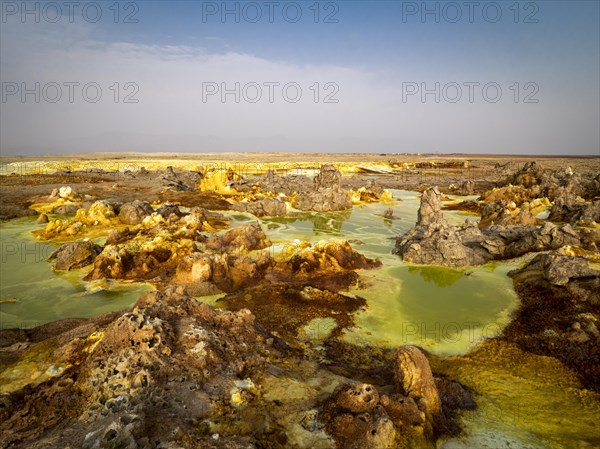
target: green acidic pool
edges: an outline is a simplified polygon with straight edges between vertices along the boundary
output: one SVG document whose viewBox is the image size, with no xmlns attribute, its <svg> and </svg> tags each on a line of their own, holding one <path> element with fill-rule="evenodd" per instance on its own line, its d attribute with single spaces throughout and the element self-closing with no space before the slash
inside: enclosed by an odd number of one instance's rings
<svg viewBox="0 0 600 449">
<path fill-rule="evenodd" d="M 394 190 L 394 198 L 398 200 L 388 204 L 368 204 L 354 207 L 351 211 L 320 214 L 308 213 L 294 219 L 282 218 L 261 220 L 263 227 L 273 243 L 282 245 L 294 239 L 316 242 L 327 238 L 343 238 L 350 241 L 355 249 L 369 257 L 379 257 L 383 263 L 382 269 L 361 272 L 366 287 L 354 288 L 351 293 L 368 299 L 368 309 L 357 314 L 355 327 L 346 331 L 345 339 L 351 343 L 394 347 L 403 344 L 416 344 L 440 355 L 462 354 L 483 338 L 496 336 L 509 321 L 510 315 L 518 305 L 518 298 L 506 273 L 518 265 L 515 261 L 461 269 L 411 265 L 403 262 L 390 252 L 394 245 L 394 239 L 414 226 L 420 201 L 419 193 Z M 462 223 L 467 218 L 474 218 L 471 214 L 445 211 L 445 215 L 451 223 Z M 395 220 L 384 219 L 383 212 L 389 207 L 393 207 Z"/>
<path fill-rule="evenodd" d="M 340 238 L 350 240 L 356 249 L 367 256 L 380 258 L 384 264 L 381 269 L 362 272 L 365 286 L 354 289 L 349 293 L 366 297 L 369 307 L 357 315 L 355 328 L 347 330 L 344 339 L 359 344 L 367 343 L 388 346 L 413 343 L 439 354 L 462 354 L 481 338 L 497 335 L 518 303 L 511 281 L 506 275 L 512 264 L 491 265 L 463 270 L 408 265 L 392 254 L 393 238 L 404 233 L 414 225 L 419 204 L 419 193 L 393 190 L 396 201 L 385 204 L 371 204 L 356 206 L 350 211 L 331 213 L 298 213 L 294 218 L 272 218 L 259 220 L 277 250 L 295 239 L 316 242 L 323 239 Z M 0 299 L 17 301 L 0 304 L 0 324 L 2 328 L 29 327 L 68 317 L 88 317 L 131 306 L 143 291 L 152 289 L 147 284 L 115 282 L 99 285 L 82 282 L 85 270 L 52 273 L 47 257 L 56 246 L 35 241 L 30 232 L 40 227 L 30 218 L 23 218 L 0 224 L 2 251 Z M 230 213 L 234 226 L 256 219 L 248 214 Z M 471 216 L 457 212 L 447 212 L 448 219 L 458 223 Z M 394 208 L 394 220 L 384 219 L 383 212 L 389 207 Z"/>
<path fill-rule="evenodd" d="M 35 218 L 27 217 L 0 223 L 0 328 L 29 328 L 60 319 L 77 317 L 85 318 L 129 307 L 135 302 L 142 292 L 152 290 L 151 286 L 141 283 L 123 283 L 119 282 L 101 283 L 89 283 L 82 281 L 85 271 L 79 270 L 68 272 L 53 272 L 47 258 L 57 246 L 36 241 L 30 232 L 41 227 L 35 224 Z"/>
</svg>

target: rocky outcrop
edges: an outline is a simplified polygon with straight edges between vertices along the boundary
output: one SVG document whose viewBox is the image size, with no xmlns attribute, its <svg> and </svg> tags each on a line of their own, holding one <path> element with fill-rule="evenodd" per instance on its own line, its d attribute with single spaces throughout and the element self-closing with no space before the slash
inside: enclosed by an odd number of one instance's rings
<svg viewBox="0 0 600 449">
<path fill-rule="evenodd" d="M 591 226 L 600 222 L 600 200 L 586 201 L 563 188 L 560 188 L 553 203 L 548 219 L 552 221 L 565 222 L 573 224 L 580 224 L 586 226 Z"/>
<path fill-rule="evenodd" d="M 121 224 L 117 217 L 118 209 L 118 205 L 102 200 L 91 203 L 88 209 L 83 208 L 79 208 L 73 218 L 62 220 L 53 220 L 49 221 L 44 230 L 34 232 L 35 235 L 43 239 L 49 239 L 66 236 L 70 237 L 84 234 L 92 228 L 99 227 L 112 227 Z"/>
<path fill-rule="evenodd" d="M 586 199 L 592 199 L 600 193 L 600 184 L 597 179 L 584 178 L 579 173 L 575 173 L 570 167 L 556 170 L 549 170 L 545 169 L 539 164 L 534 161 L 527 163 L 520 169 L 505 179 L 500 185 L 510 189 L 521 189 L 530 198 L 537 198 L 546 197 L 552 200 L 566 193 Z"/>
<path fill-rule="evenodd" d="M 373 386 L 367 385 L 350 386 L 345 385 L 334 392 L 331 406 L 335 407 L 338 400 L 344 404 L 349 402 L 346 398 L 350 395 L 355 395 L 353 403 L 340 406 L 338 414 L 334 412 L 329 420 L 325 423 L 327 432 L 332 435 L 338 447 L 343 448 L 383 449 L 393 447 L 397 430 L 387 415 L 384 408 L 376 402 L 371 406 L 373 395 L 376 391 Z M 368 408 L 366 412 L 353 411 Z M 369 398 L 368 402 L 364 402 L 365 398 Z"/>
<path fill-rule="evenodd" d="M 422 413 L 425 427 L 424 431 L 431 436 L 434 436 L 434 431 L 440 421 L 442 413 L 442 405 L 429 363 L 420 349 L 415 346 L 403 346 L 397 351 L 395 359 L 394 374 L 399 390 L 407 397 L 413 400 L 417 407 Z"/>
<path fill-rule="evenodd" d="M 304 175 L 297 175 L 277 176 L 273 170 L 270 170 L 255 184 L 255 188 L 264 192 L 268 192 L 278 194 L 282 193 L 283 194 L 289 196 L 302 192 L 308 191 L 313 188 L 313 183 L 309 177 Z M 241 183 L 232 183 L 232 186 L 241 191 L 245 191 L 249 188 L 245 189 L 243 185 L 238 185 Z"/>
<path fill-rule="evenodd" d="M 102 251 L 102 247 L 89 240 L 85 240 L 83 241 L 79 241 L 66 243 L 50 254 L 48 260 L 56 260 L 52 267 L 55 270 L 70 270 L 84 267 L 93 263 L 95 259 Z"/>
<path fill-rule="evenodd" d="M 136 225 L 141 223 L 144 218 L 154 213 L 154 209 L 152 207 L 148 202 L 144 201 L 135 200 L 134 202 L 128 203 L 123 204 L 120 208 L 119 215 L 118 215 L 121 222 L 128 225 Z"/>
<path fill-rule="evenodd" d="M 531 211 L 528 202 L 523 202 L 519 208 L 514 202 L 507 203 L 504 201 L 490 203 L 481 203 L 480 209 L 481 218 L 479 227 L 483 228 L 492 224 L 505 226 L 518 224 L 535 225 L 541 224 L 542 221 L 534 216 Z"/>
<path fill-rule="evenodd" d="M 156 213 L 160 214 L 164 219 L 168 219 L 173 215 L 178 218 L 179 218 L 185 215 L 180 209 L 177 205 L 168 202 L 161 205 L 156 209 Z"/>
<path fill-rule="evenodd" d="M 52 367 L 47 381 L 36 389 L 9 381 L 6 372 L 2 373 L 3 396 L 0 411 L 0 446 L 17 448 L 56 448 L 75 447 L 84 449 L 103 448 L 175 447 L 189 449 L 200 447 L 225 448 L 269 445 L 269 431 L 256 428 L 252 436 L 237 436 L 245 426 L 236 424 L 239 406 L 253 401 L 258 392 L 252 380 L 264 370 L 265 356 L 276 351 L 255 327 L 254 318 L 248 311 L 232 312 L 218 311 L 198 302 L 179 291 L 172 289 L 165 292 L 154 292 L 141 297 L 134 308 L 100 329 L 70 330 L 58 348 L 50 341 L 38 343 L 38 353 L 44 353 Z M 231 420 L 230 431 L 216 439 L 201 422 Z"/>
<path fill-rule="evenodd" d="M 509 185 L 504 187 L 494 188 L 483 193 L 479 199 L 487 203 L 504 202 L 505 204 L 512 203 L 519 205 L 525 201 L 530 201 L 533 197 L 532 192 L 524 187 L 519 185 L 517 186 Z"/>
<path fill-rule="evenodd" d="M 164 187 L 176 191 L 193 191 L 195 183 L 202 177 L 197 173 L 192 171 L 187 177 L 183 174 L 176 174 L 172 166 L 168 166 L 163 173 L 158 176 L 158 179 Z"/>
<path fill-rule="evenodd" d="M 258 224 L 248 224 L 230 230 L 221 235 L 212 235 L 206 244 L 206 249 L 218 253 L 246 252 L 263 249 L 271 246 L 271 242 L 266 236 Z"/>
<path fill-rule="evenodd" d="M 600 391 L 600 333 L 598 329 L 600 316 L 600 271 L 591 269 L 587 260 L 581 257 L 568 255 L 561 251 L 548 254 L 539 254 L 524 267 L 509 273 L 513 280 L 514 286 L 521 300 L 521 307 L 503 333 L 504 337 L 509 341 L 517 344 L 523 349 L 537 354 L 555 357 L 579 374 L 584 385 Z"/>
<path fill-rule="evenodd" d="M 194 296 L 203 296 L 226 292 L 232 292 L 257 283 L 263 279 L 268 268 L 272 267 L 273 261 L 268 252 L 264 252 L 256 259 L 245 256 L 237 257 L 225 254 L 194 253 L 181 259 L 177 266 L 176 273 L 170 281 L 171 284 L 185 286 L 187 291 Z"/>
<path fill-rule="evenodd" d="M 472 195 L 475 193 L 476 183 L 472 180 L 464 180 L 460 185 L 458 189 L 458 193 L 463 196 Z"/>
<path fill-rule="evenodd" d="M 441 210 L 441 192 L 436 188 L 430 188 L 423 193 L 418 213 L 416 226 L 409 231 L 402 237 L 397 240 L 394 253 L 399 255 L 408 262 L 449 266 L 461 266 L 483 264 L 491 258 L 487 250 L 481 245 L 486 239 L 474 224 L 470 223 L 460 230 L 448 223 Z M 474 245 L 466 245 L 467 242 Z"/>
<path fill-rule="evenodd" d="M 121 244 L 107 244 L 94 261 L 94 266 L 84 279 L 89 281 L 103 278 L 116 279 L 145 280 L 154 279 L 158 281 L 164 281 L 170 278 L 180 259 L 197 250 L 193 240 L 183 240 L 177 243 L 163 240 L 157 241 L 138 240 L 133 239 Z"/>
<path fill-rule="evenodd" d="M 397 350 L 391 367 L 396 383 L 392 389 L 385 388 L 386 394 L 380 393 L 374 385 L 361 383 L 339 385 L 324 403 L 319 417 L 327 432 L 332 435 L 338 447 L 349 448 L 430 447 L 444 431 L 446 419 L 439 392 L 428 361 L 420 349 L 414 346 L 402 346 Z M 457 399 L 455 404 L 462 408 L 472 407 L 473 401 L 469 394 L 458 383 L 440 382 L 446 398 L 450 389 L 455 392 L 449 395 Z"/>
<path fill-rule="evenodd" d="M 320 173 L 315 177 L 313 189 L 311 190 L 299 193 L 293 200 L 293 206 L 299 210 L 325 212 L 351 209 L 352 205 L 350 194 L 341 188 L 341 173 L 332 165 L 326 164 L 321 167 Z"/>
<path fill-rule="evenodd" d="M 79 206 L 71 204 L 72 205 L 63 205 L 53 208 L 51 212 L 52 214 L 67 215 L 75 214 L 78 210 Z"/>
<path fill-rule="evenodd" d="M 535 161 L 531 161 L 524 164 L 522 168 L 513 174 L 509 176 L 505 182 L 507 184 L 519 185 L 527 188 L 541 183 L 544 172 L 544 168 L 539 164 Z"/>
<path fill-rule="evenodd" d="M 594 251 L 594 242 L 584 242 L 576 231 L 569 224 L 557 226 L 547 221 L 541 226 L 519 224 L 509 226 L 493 225 L 480 230 L 474 222 L 466 221 L 464 225 L 457 227 L 449 224 L 440 210 L 440 191 L 434 187 L 424 192 L 419 210 L 417 224 L 403 236 L 397 239 L 394 253 L 399 255 L 405 260 L 412 263 L 448 266 L 463 266 L 483 264 L 491 260 L 511 259 L 532 252 L 557 249 L 566 246 L 583 246 Z"/>
<path fill-rule="evenodd" d="M 268 279 L 277 282 L 283 282 L 287 284 L 309 286 L 326 289 L 333 291 L 344 290 L 355 284 L 358 280 L 359 276 L 356 270 L 363 269 L 373 269 L 381 266 L 381 261 L 377 259 L 370 259 L 354 250 L 347 241 L 339 240 L 320 241 L 314 246 L 306 242 L 296 245 L 290 245 L 286 247 L 274 266 L 267 274 Z"/>
<path fill-rule="evenodd" d="M 351 189 L 350 194 L 353 204 L 357 204 L 375 202 L 388 200 L 392 200 L 393 196 L 391 192 L 384 189 L 380 184 L 373 180 L 369 180 L 366 184 L 362 183 L 363 185 L 357 189 Z"/>
<path fill-rule="evenodd" d="M 206 245 L 208 252 L 201 253 L 196 252 L 182 258 L 170 283 L 184 286 L 197 297 L 224 292 L 232 292 L 261 282 L 268 288 L 273 285 L 279 284 L 301 288 L 308 286 L 333 291 L 345 290 L 358 282 L 359 276 L 356 270 L 363 269 L 373 269 L 382 265 L 378 259 L 369 259 L 352 249 L 348 242 L 333 240 L 320 242 L 313 246 L 307 243 L 286 247 L 281 254 L 272 255 L 267 251 L 261 251 L 257 254 L 250 254 L 245 242 L 232 240 L 228 243 Z M 252 243 L 254 248 L 261 249 L 263 244 Z M 255 227 L 251 232 L 257 232 Z"/>
<path fill-rule="evenodd" d="M 417 226 L 434 226 L 436 225 L 447 226 L 447 222 L 441 211 L 441 194 L 437 187 L 434 187 L 423 192 L 419 209 L 417 215 Z"/>
<path fill-rule="evenodd" d="M 269 216 L 267 217 L 285 216 L 287 211 L 285 202 L 279 198 L 264 198 L 257 201 L 249 202 L 240 202 L 232 205 L 232 210 L 243 212 L 247 212 L 257 217 L 262 217 Z"/>
<path fill-rule="evenodd" d="M 491 226 L 484 231 L 486 235 L 492 236 L 501 240 L 505 250 L 497 254 L 492 254 L 494 259 L 508 259 L 518 257 L 527 253 L 558 249 L 564 246 L 583 246 L 579 235 L 569 224 L 558 226 L 546 221 L 542 226 L 537 227 L 533 226 L 510 226 L 506 227 L 498 226 Z"/>
<path fill-rule="evenodd" d="M 305 211 L 310 211 L 325 212 L 351 209 L 352 203 L 348 193 L 340 189 L 325 188 L 315 192 L 305 193 L 300 194 L 294 199 L 293 206 L 298 209 Z"/>
<path fill-rule="evenodd" d="M 538 255 L 529 262 L 524 268 L 510 272 L 509 275 L 516 276 L 529 272 L 541 272 L 544 279 L 554 286 L 566 286 L 570 281 L 587 278 L 600 278 L 600 271 L 590 268 L 588 260 L 580 256 L 570 256 L 557 253 L 545 253 Z"/>
<path fill-rule="evenodd" d="M 320 173 L 316 175 L 314 179 L 314 186 L 316 190 L 323 188 L 336 188 L 340 186 L 342 177 L 340 172 L 331 164 L 325 164 L 321 166 Z"/>
</svg>

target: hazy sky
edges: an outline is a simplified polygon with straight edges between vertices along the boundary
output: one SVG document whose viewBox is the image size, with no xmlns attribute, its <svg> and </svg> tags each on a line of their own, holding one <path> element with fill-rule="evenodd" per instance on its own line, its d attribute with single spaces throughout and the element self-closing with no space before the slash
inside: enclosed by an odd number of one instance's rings
<svg viewBox="0 0 600 449">
<path fill-rule="evenodd" d="M 110 2 L 16 2 L 1 0 L 0 75 L 2 83 L 0 145 L 1 154 L 38 154 L 96 151 L 309 151 L 332 152 L 440 152 L 542 154 L 600 154 L 600 1 L 401 2 L 390 1 L 288 2 L 164 2 L 158 1 Z"/>
</svg>

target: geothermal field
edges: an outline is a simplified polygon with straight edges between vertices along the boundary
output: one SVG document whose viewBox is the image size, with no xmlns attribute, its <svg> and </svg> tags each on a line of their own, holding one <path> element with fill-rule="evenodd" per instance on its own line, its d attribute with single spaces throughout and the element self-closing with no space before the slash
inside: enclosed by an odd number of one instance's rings
<svg viewBox="0 0 600 449">
<path fill-rule="evenodd" d="M 0 159 L 0 448 L 66 449 L 121 448 L 187 449 L 192 448 L 508 448 L 600 448 L 600 159 L 596 157 L 511 157 L 479 155 L 321 154 L 301 153 L 177 154 L 89 154 L 49 157 L 4 157 Z"/>
</svg>

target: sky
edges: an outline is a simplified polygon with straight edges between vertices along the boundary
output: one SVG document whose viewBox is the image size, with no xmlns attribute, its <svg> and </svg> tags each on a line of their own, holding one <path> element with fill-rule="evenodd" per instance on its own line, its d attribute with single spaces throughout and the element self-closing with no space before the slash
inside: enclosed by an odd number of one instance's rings
<svg viewBox="0 0 600 449">
<path fill-rule="evenodd" d="M 1 83 L 0 148 L 1 155 L 33 155 L 101 151 L 184 152 L 293 151 L 347 153 L 478 153 L 574 155 L 600 155 L 600 2 L 596 1 L 336 1 L 205 2 L 201 1 L 71 2 L 29 2 L 0 0 L 0 79 Z"/>
</svg>

